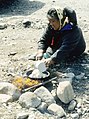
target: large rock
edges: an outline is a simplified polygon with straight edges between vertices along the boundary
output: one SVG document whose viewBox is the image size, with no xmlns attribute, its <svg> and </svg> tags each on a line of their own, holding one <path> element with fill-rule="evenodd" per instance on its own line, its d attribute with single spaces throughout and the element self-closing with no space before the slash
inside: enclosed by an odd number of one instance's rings
<svg viewBox="0 0 89 119">
<path fill-rule="evenodd" d="M 21 93 L 18 89 L 17 87 L 10 83 L 4 82 L 0 82 L 0 94 L 6 94 L 12 96 L 12 100 L 16 100 L 20 97 Z"/>
<path fill-rule="evenodd" d="M 64 109 L 60 106 L 54 103 L 50 105 L 47 110 L 50 112 L 48 113 L 55 114 L 53 115 L 60 117 L 58 118 L 65 116 L 66 115 Z"/>
<path fill-rule="evenodd" d="M 52 95 L 48 90 L 48 89 L 43 86 L 41 86 L 41 87 L 35 90 L 34 92 L 37 96 L 41 98 L 41 100 L 49 105 L 53 103 L 56 103 L 53 96 Z"/>
<path fill-rule="evenodd" d="M 19 102 L 22 106 L 23 107 L 27 108 L 34 107 L 32 108 L 37 107 L 41 104 L 41 99 L 36 96 L 37 95 L 32 92 L 27 92 L 23 94 L 22 94 L 19 99 Z"/>
<path fill-rule="evenodd" d="M 64 82 L 60 82 L 58 87 L 57 90 L 57 95 L 58 97 L 62 102 L 67 104 L 68 103 L 73 99 L 74 99 L 74 93 L 71 83 L 68 81 L 62 81 Z"/>
</svg>

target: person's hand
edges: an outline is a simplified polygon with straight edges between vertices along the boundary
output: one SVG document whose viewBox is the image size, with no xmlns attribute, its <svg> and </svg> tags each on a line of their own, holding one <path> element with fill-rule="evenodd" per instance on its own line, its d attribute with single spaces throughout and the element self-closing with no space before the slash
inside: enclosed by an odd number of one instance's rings
<svg viewBox="0 0 89 119">
<path fill-rule="evenodd" d="M 36 55 L 36 60 L 41 60 L 43 57 L 43 52 L 45 51 L 42 50 L 38 50 L 37 54 Z"/>
<path fill-rule="evenodd" d="M 54 61 L 50 58 L 48 58 L 46 59 L 41 60 L 46 64 L 47 68 L 48 67 L 53 64 L 54 64 Z"/>
</svg>

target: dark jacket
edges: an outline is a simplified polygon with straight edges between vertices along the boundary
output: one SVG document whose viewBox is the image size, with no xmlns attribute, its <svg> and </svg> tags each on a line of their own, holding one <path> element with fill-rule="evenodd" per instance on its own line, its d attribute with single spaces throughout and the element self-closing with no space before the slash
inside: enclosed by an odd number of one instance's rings
<svg viewBox="0 0 89 119">
<path fill-rule="evenodd" d="M 60 62 L 60 61 L 65 59 L 71 56 L 77 56 L 83 53 L 85 49 L 86 46 L 83 36 L 81 29 L 75 24 L 71 25 L 71 23 L 70 23 L 66 25 L 62 28 L 63 29 L 57 31 L 57 30 L 55 31 L 49 24 L 48 27 L 47 26 L 46 30 L 38 43 L 38 49 L 44 49 L 42 50 L 46 51 L 48 47 L 51 47 L 53 51 L 53 53 L 51 57 L 53 61 L 54 60 L 56 62 Z M 76 23 L 77 23 L 76 19 L 75 22 Z"/>
</svg>

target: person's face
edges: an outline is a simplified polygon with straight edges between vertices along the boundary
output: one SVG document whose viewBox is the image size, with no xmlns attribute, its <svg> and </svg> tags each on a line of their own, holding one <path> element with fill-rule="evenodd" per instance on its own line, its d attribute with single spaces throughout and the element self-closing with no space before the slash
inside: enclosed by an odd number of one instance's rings
<svg viewBox="0 0 89 119">
<path fill-rule="evenodd" d="M 52 19 L 48 18 L 49 23 L 52 27 L 55 31 L 56 30 L 60 29 L 60 22 L 58 20 L 54 19 Z"/>
</svg>

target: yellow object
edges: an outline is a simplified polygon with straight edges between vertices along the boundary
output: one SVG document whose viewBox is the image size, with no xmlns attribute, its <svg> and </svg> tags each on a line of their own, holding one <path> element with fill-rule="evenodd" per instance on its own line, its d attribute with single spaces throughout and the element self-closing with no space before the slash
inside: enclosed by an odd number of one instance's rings
<svg viewBox="0 0 89 119">
<path fill-rule="evenodd" d="M 12 81 L 12 85 L 13 84 L 20 90 L 24 89 L 25 88 L 31 87 L 31 86 L 39 84 L 41 82 L 38 80 L 33 80 L 29 78 L 25 78 L 19 76 L 15 77 L 16 78 Z"/>
</svg>

